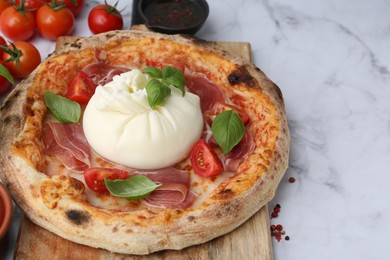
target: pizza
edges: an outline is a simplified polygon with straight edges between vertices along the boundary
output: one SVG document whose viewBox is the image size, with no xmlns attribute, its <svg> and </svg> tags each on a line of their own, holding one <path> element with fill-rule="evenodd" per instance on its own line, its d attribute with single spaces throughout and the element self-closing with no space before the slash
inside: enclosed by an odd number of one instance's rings
<svg viewBox="0 0 390 260">
<path fill-rule="evenodd" d="M 258 68 L 216 47 L 213 43 L 182 35 L 165 35 L 152 32 L 130 30 L 110 32 L 86 38 L 78 39 L 55 52 L 13 90 L 0 107 L 0 177 L 9 189 L 15 201 L 31 221 L 64 238 L 78 243 L 120 253 L 141 255 L 167 249 L 180 249 L 205 242 L 229 232 L 241 225 L 272 198 L 288 164 L 289 146 L 289 134 L 281 90 Z"/>
</svg>

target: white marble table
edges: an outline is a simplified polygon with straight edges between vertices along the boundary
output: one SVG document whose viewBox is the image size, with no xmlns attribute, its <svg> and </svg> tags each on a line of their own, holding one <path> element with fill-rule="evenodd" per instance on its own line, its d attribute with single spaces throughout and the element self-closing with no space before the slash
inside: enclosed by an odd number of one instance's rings
<svg viewBox="0 0 390 260">
<path fill-rule="evenodd" d="M 276 196 L 270 203 L 271 211 L 276 202 L 282 206 L 279 217 L 270 221 L 274 224 L 282 223 L 290 241 L 273 242 L 275 259 L 390 259 L 390 249 L 388 239 L 390 233 L 390 150 L 390 2 L 385 0 L 356 1 L 338 0 L 311 1 L 307 0 L 239 0 L 209 0 L 210 15 L 204 27 L 196 35 L 206 40 L 229 41 L 246 41 L 251 43 L 255 63 L 280 87 L 284 95 L 291 134 L 291 147 L 290 166 L 280 185 Z M 74 35 L 86 36 L 90 34 L 86 20 L 88 12 L 97 1 L 89 1 L 78 22 Z M 44 59 L 54 48 L 54 43 L 35 37 L 32 41 L 39 49 Z M 129 27 L 132 10 L 131 1 L 120 0 L 119 7 L 128 6 L 125 10 L 125 28 Z M 288 183 L 289 176 L 297 179 L 295 183 Z"/>
</svg>

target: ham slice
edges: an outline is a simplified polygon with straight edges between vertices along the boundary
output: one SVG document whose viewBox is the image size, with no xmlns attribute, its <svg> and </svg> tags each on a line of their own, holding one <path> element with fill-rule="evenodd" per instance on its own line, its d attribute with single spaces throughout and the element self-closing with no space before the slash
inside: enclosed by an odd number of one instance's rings
<svg viewBox="0 0 390 260">
<path fill-rule="evenodd" d="M 68 169 L 75 172 L 82 172 L 91 165 L 90 160 L 91 156 L 89 146 L 85 138 L 82 126 L 77 124 L 66 124 L 50 122 L 43 127 L 43 141 L 45 148 L 45 154 L 56 156 L 64 165 Z"/>
<path fill-rule="evenodd" d="M 225 101 L 225 96 L 221 89 L 213 83 L 203 76 L 201 76 L 194 74 L 189 75 L 185 75 L 186 86 L 190 92 L 199 96 L 201 103 L 201 108 L 202 112 L 208 111 L 213 107 L 214 103 L 218 101 L 224 103 Z"/>
<path fill-rule="evenodd" d="M 224 169 L 227 171 L 231 172 L 235 172 L 238 168 L 241 163 L 245 160 L 245 158 L 253 152 L 256 146 L 253 136 L 251 134 L 247 128 L 245 134 L 245 135 L 238 145 L 233 148 L 225 157 L 222 161 L 224 165 Z"/>
<path fill-rule="evenodd" d="M 105 63 L 101 62 L 98 63 L 95 63 L 85 66 L 82 70 L 85 74 L 91 78 L 96 85 L 104 85 L 112 80 L 115 75 L 117 75 L 121 74 L 130 70 L 131 69 L 120 67 L 111 66 Z"/>
<path fill-rule="evenodd" d="M 141 174 L 146 176 L 154 182 L 163 184 L 153 192 L 144 200 L 149 204 L 156 206 L 170 208 L 186 208 L 190 206 L 194 201 L 197 195 L 189 190 L 190 180 L 190 176 L 188 172 L 175 169 L 175 168 L 170 167 L 168 168 L 160 169 L 153 172 L 145 172 L 137 171 L 136 174 Z"/>
</svg>

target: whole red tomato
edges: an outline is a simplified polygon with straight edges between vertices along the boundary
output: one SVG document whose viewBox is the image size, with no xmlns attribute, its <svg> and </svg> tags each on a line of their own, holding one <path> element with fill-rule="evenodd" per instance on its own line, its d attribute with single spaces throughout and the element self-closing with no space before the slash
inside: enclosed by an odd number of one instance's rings
<svg viewBox="0 0 390 260">
<path fill-rule="evenodd" d="M 6 46 L 7 44 L 3 37 L 0 36 L 0 46 Z M 1 59 L 1 58 L 3 54 L 3 50 L 1 48 L 0 51 L 0 61 Z"/>
<path fill-rule="evenodd" d="M 81 12 L 85 4 L 85 1 L 83 0 L 56 0 L 57 4 L 58 3 L 64 2 L 62 3 L 67 6 L 71 11 L 74 15 L 75 17 L 79 15 Z"/>
<path fill-rule="evenodd" d="M 113 30 L 118 30 L 122 29 L 123 25 L 123 19 L 121 14 L 116 8 L 116 4 L 113 6 L 105 4 L 101 4 L 94 7 L 90 12 L 88 18 L 88 24 L 90 29 L 92 33 L 96 34 Z"/>
<path fill-rule="evenodd" d="M 51 4 L 41 6 L 38 11 L 36 16 L 37 26 L 40 34 L 45 38 L 52 40 L 56 40 L 59 36 L 63 36 L 71 34 L 74 28 L 75 24 L 75 18 L 73 14 L 69 9 L 64 7 L 60 7 L 62 4 L 57 4 L 52 2 Z"/>
<path fill-rule="evenodd" d="M 0 30 L 6 37 L 12 41 L 22 41 L 27 40 L 33 36 L 35 31 L 35 19 L 33 13 L 25 10 L 20 6 L 10 6 L 4 10 L 1 14 L 0 19 Z"/>
<path fill-rule="evenodd" d="M 17 41 L 8 45 L 3 54 L 2 59 L 4 61 L 3 65 L 8 69 L 13 76 L 22 79 L 26 77 L 40 64 L 41 60 L 40 54 L 34 45 L 28 42 L 22 41 Z"/>
<path fill-rule="evenodd" d="M 9 90 L 9 88 L 10 88 L 12 84 L 4 77 L 0 75 L 0 94 L 2 94 Z"/>
<path fill-rule="evenodd" d="M 0 0 L 0 14 L 7 8 L 11 6 L 11 4 L 6 0 Z"/>
</svg>

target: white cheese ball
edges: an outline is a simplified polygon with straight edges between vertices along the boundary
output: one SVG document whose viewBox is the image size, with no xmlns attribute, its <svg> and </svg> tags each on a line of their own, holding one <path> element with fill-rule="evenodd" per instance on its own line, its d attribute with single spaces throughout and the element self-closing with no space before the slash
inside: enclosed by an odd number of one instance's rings
<svg viewBox="0 0 390 260">
<path fill-rule="evenodd" d="M 183 96 L 181 91 L 172 87 L 172 92 L 166 99 L 164 104 L 153 109 L 149 105 L 145 88 L 149 78 L 139 70 L 133 70 L 114 77 L 112 82 L 97 87 L 95 93 L 89 102 L 84 112 L 83 119 L 84 132 L 88 142 L 94 151 L 106 159 L 125 166 L 138 169 L 155 169 L 167 167 L 176 164 L 188 156 L 194 143 L 200 138 L 203 127 L 203 119 L 198 96 L 188 92 Z"/>
</svg>

